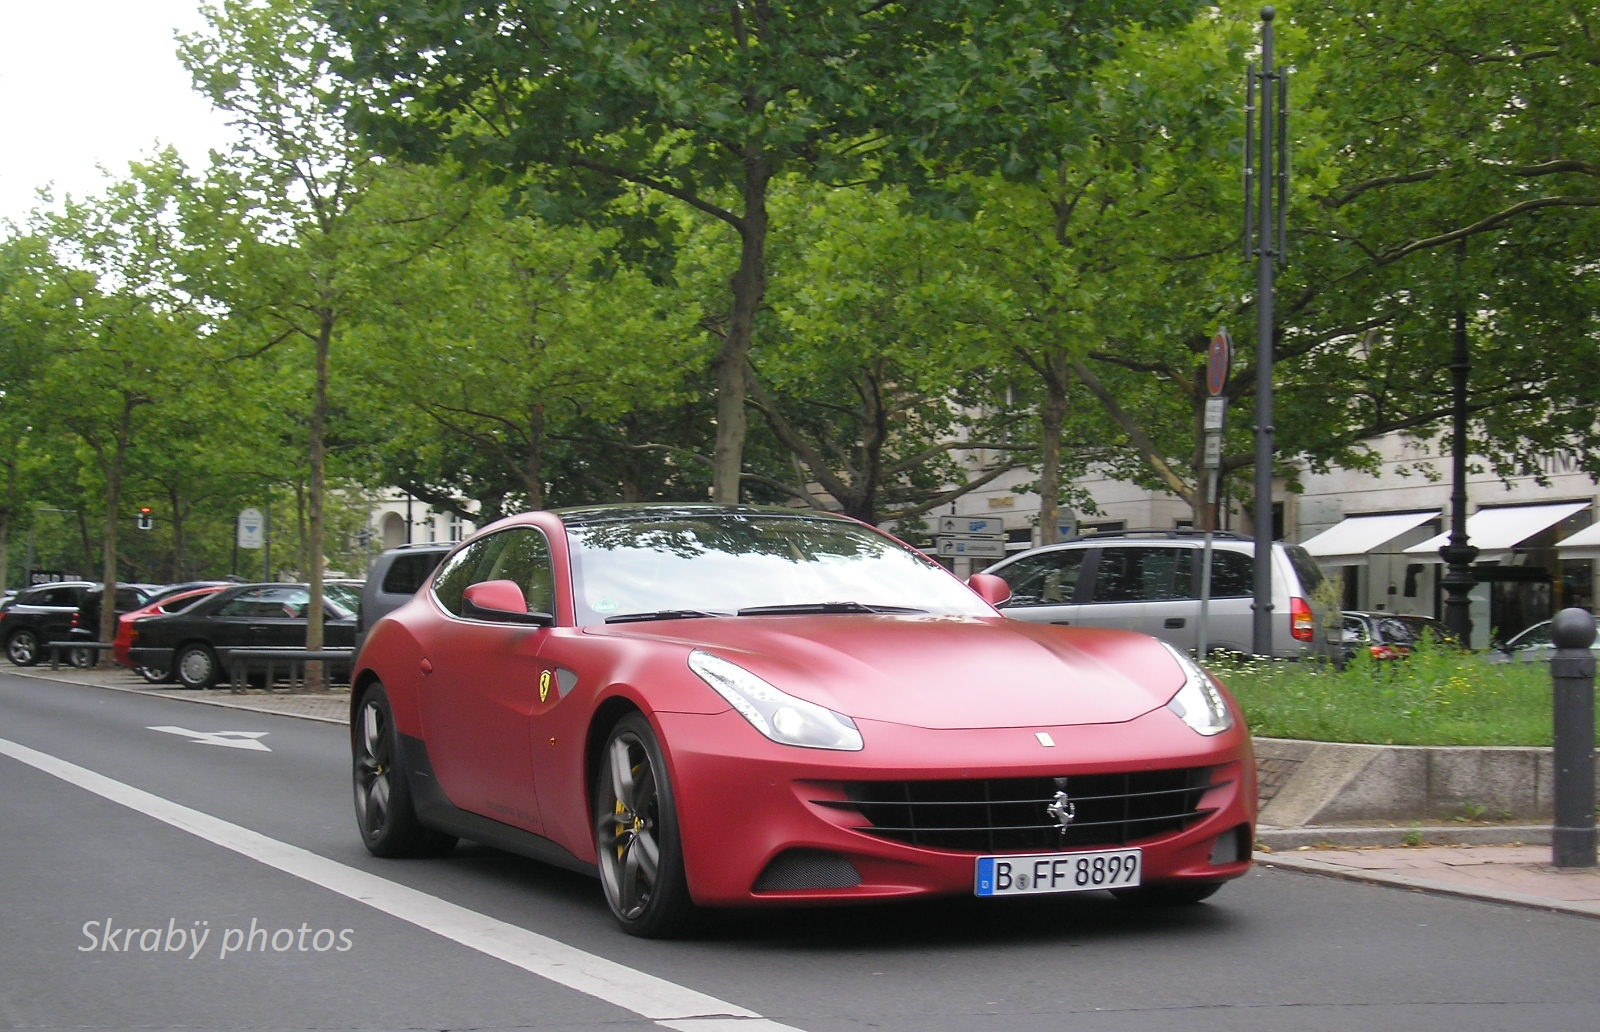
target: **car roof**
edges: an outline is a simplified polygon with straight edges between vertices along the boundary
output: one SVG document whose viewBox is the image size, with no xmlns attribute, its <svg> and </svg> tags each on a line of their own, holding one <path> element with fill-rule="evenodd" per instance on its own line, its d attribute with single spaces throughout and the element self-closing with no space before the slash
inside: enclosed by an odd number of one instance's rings
<svg viewBox="0 0 1600 1032">
<path fill-rule="evenodd" d="M 730 516 L 772 516 L 847 521 L 847 517 L 819 510 L 774 506 L 729 506 L 706 503 L 629 503 L 552 509 L 551 513 L 568 526 L 579 526 L 621 521 L 702 519 Z"/>
</svg>

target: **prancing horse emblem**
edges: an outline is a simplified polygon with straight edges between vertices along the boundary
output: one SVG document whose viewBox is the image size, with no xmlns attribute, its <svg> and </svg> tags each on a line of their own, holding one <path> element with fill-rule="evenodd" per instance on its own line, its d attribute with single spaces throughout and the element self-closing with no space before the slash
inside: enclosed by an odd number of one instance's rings
<svg viewBox="0 0 1600 1032">
<path fill-rule="evenodd" d="M 1056 822 L 1063 837 L 1076 818 L 1076 806 L 1067 793 L 1067 778 L 1055 778 L 1055 783 L 1058 790 L 1047 808 L 1047 814 Z"/>
</svg>

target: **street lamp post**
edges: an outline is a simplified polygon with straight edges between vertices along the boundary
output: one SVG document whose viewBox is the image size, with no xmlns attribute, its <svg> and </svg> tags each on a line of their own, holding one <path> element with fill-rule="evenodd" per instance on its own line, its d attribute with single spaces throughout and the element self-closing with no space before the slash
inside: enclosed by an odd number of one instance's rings
<svg viewBox="0 0 1600 1032">
<path fill-rule="evenodd" d="M 1445 594 L 1443 619 L 1446 627 L 1463 648 L 1470 645 L 1471 622 L 1469 593 L 1477 581 L 1471 567 L 1480 550 L 1470 544 L 1466 528 L 1467 514 L 1468 383 L 1470 370 L 1470 354 L 1465 303 L 1457 305 L 1454 318 L 1452 371 L 1452 465 L 1451 528 L 1448 542 L 1438 550 L 1447 570 L 1440 582 Z"/>
<path fill-rule="evenodd" d="M 1262 61 L 1259 72 L 1252 68 L 1247 81 L 1245 247 L 1257 260 L 1257 305 L 1255 494 L 1253 519 L 1256 544 L 1253 591 L 1252 650 L 1259 655 L 1272 655 L 1271 544 L 1273 540 L 1272 487 L 1275 461 L 1273 379 L 1276 263 L 1286 251 L 1285 209 L 1287 205 L 1287 78 L 1275 68 L 1274 7 L 1262 7 Z M 1259 148 L 1254 147 L 1256 127 L 1252 115 L 1259 115 Z M 1260 111 L 1248 110 L 1254 106 L 1259 81 Z"/>
</svg>

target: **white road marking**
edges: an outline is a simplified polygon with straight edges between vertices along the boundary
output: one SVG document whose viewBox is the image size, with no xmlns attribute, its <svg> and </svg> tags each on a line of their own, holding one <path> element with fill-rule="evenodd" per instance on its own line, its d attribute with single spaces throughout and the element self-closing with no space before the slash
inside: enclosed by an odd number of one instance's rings
<svg viewBox="0 0 1600 1032">
<path fill-rule="evenodd" d="M 209 732 L 197 731 L 175 726 L 148 726 L 147 729 L 186 737 L 195 743 L 208 744 L 231 748 L 271 752 L 270 748 L 258 740 L 269 732 L 257 731 L 229 731 Z"/>
<path fill-rule="evenodd" d="M 34 749 L 0 738 L 0 753 L 99 796 L 276 869 L 366 905 L 553 982 L 641 1016 L 675 1032 L 724 1032 L 736 1026 L 741 1032 L 801 1032 L 749 1010 L 572 947 L 558 941 L 343 864 L 201 812 Z"/>
</svg>

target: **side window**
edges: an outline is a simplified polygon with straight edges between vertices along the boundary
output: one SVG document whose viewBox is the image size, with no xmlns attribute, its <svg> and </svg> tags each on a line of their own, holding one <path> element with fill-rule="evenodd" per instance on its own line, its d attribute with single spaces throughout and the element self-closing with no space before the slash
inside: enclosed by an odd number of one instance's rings
<svg viewBox="0 0 1600 1032">
<path fill-rule="evenodd" d="M 476 541 L 456 553 L 441 570 L 434 582 L 434 591 L 443 607 L 458 616 L 464 613 L 464 592 L 470 585 L 493 580 L 511 580 L 522 589 L 529 612 L 554 612 L 553 573 L 548 543 L 542 533 L 532 528 L 513 528 Z"/>
<path fill-rule="evenodd" d="M 306 589 L 293 586 L 254 589 L 241 593 L 219 609 L 218 615 L 256 619 L 265 618 L 305 618 L 310 595 Z"/>
<path fill-rule="evenodd" d="M 498 535 L 478 540 L 455 553 L 439 572 L 433 583 L 433 590 L 440 603 L 450 612 L 460 616 L 463 612 L 463 594 L 467 586 L 489 578 L 478 576 L 479 570 L 486 568 L 491 558 Z"/>
<path fill-rule="evenodd" d="M 1227 551 L 1214 551 L 1212 557 L 1212 572 L 1211 597 L 1216 598 L 1249 597 L 1254 594 L 1254 558 L 1241 552 Z"/>
<path fill-rule="evenodd" d="M 528 612 L 554 613 L 554 582 L 549 546 L 542 532 L 531 528 L 517 528 L 495 536 L 505 539 L 488 578 L 511 580 L 522 588 Z"/>
<path fill-rule="evenodd" d="M 1186 548 L 1174 548 L 1129 546 L 1125 547 L 1103 547 L 1096 571 L 1093 594 L 1095 602 L 1135 602 L 1194 598 L 1193 550 Z"/>
<path fill-rule="evenodd" d="M 1038 553 L 1023 557 L 1005 567 L 1000 573 L 1012 590 L 1012 598 L 1006 603 L 1006 607 L 1067 604 L 1073 602 L 1086 551 L 1082 549 L 1065 549 Z"/>
</svg>

